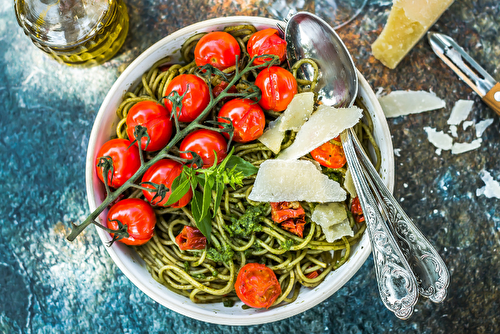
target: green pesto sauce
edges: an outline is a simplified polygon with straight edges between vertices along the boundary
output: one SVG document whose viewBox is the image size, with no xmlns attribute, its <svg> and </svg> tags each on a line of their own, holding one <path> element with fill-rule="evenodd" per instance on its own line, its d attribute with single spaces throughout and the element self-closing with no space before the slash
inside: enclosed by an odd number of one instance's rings
<svg viewBox="0 0 500 334">
<path fill-rule="evenodd" d="M 260 223 L 261 219 L 264 215 L 268 208 L 269 203 L 264 203 L 257 206 L 250 206 L 240 218 L 231 218 L 232 224 L 226 227 L 230 236 L 245 237 L 250 237 L 254 232 L 258 232 L 262 231 L 262 226 Z"/>
</svg>

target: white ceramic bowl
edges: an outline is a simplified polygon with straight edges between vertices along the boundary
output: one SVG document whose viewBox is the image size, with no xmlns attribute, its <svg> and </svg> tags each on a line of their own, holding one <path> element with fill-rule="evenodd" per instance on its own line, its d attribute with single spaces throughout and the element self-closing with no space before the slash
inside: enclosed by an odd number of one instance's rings
<svg viewBox="0 0 500 334">
<path fill-rule="evenodd" d="M 154 280 L 148 272 L 144 263 L 134 250 L 119 242 L 106 249 L 115 263 L 130 280 L 147 295 L 162 305 L 180 314 L 206 322 L 230 325 L 252 325 L 277 321 L 300 313 L 320 303 L 333 294 L 347 282 L 358 270 L 368 257 L 371 250 L 367 233 L 365 233 L 358 244 L 353 247 L 351 256 L 348 262 L 327 277 L 324 282 L 314 289 L 302 288 L 298 298 L 294 303 L 271 309 L 242 309 L 242 302 L 228 309 L 221 304 L 195 304 L 188 298 L 178 295 Z M 121 74 L 105 98 L 94 123 L 89 142 L 86 165 L 86 185 L 90 210 L 94 211 L 104 199 L 104 187 L 96 175 L 94 163 L 98 150 L 112 135 L 118 120 L 115 112 L 120 103 L 125 92 L 139 84 L 142 74 L 148 70 L 152 64 L 168 55 L 174 56 L 174 60 L 178 59 L 181 46 L 186 38 L 198 32 L 221 30 L 227 25 L 253 24 L 258 30 L 276 26 L 277 21 L 269 18 L 239 16 L 214 19 L 197 23 L 182 29 L 164 38 L 145 51 Z M 375 138 L 382 151 L 381 177 L 392 192 L 394 182 L 394 159 L 391 138 L 384 114 L 372 90 L 359 72 L 359 94 L 374 120 Z M 97 228 L 98 234 L 104 244 L 112 239 L 107 232 Z M 101 222 L 105 221 L 106 211 L 101 214 Z"/>
</svg>

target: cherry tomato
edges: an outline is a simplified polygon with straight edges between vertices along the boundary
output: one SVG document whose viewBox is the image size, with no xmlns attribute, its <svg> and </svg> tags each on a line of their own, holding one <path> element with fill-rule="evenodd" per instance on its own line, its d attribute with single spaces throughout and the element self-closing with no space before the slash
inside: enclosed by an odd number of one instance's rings
<svg viewBox="0 0 500 334">
<path fill-rule="evenodd" d="M 303 238 L 303 232 L 305 227 L 306 221 L 302 219 L 298 218 L 299 219 L 289 219 L 285 221 L 280 225 L 282 229 L 286 230 L 300 237 L 301 238 Z"/>
<path fill-rule="evenodd" d="M 217 31 L 209 33 L 202 37 L 198 42 L 194 51 L 196 66 L 202 66 L 206 64 L 209 64 L 218 69 L 223 70 L 236 64 L 236 55 L 240 59 L 241 50 L 237 40 L 231 35 L 229 33 Z"/>
<path fill-rule="evenodd" d="M 187 92 L 182 101 L 182 107 L 181 111 L 177 110 L 177 114 L 179 122 L 190 122 L 197 118 L 200 115 L 210 102 L 210 94 L 208 86 L 202 78 L 192 74 L 183 74 L 174 78 L 168 85 L 163 96 L 169 96 L 172 91 L 176 91 L 181 97 L 187 90 Z M 169 100 L 165 98 L 165 105 L 169 112 L 172 113 L 173 103 Z"/>
<path fill-rule="evenodd" d="M 177 244 L 181 250 L 198 250 L 206 248 L 206 237 L 202 234 L 200 230 L 189 226 L 184 226 L 183 230 L 179 234 L 175 239 Z"/>
<path fill-rule="evenodd" d="M 147 151 L 156 151 L 161 149 L 167 145 L 172 135 L 172 121 L 170 120 L 169 113 L 165 107 L 152 101 L 141 101 L 132 106 L 127 116 L 126 125 L 127 123 L 127 133 L 130 140 L 135 140 L 134 131 L 136 126 L 139 125 L 147 128 L 147 132 L 150 140 L 146 148 L 147 138 L 143 137 L 141 139 L 141 149 Z"/>
<path fill-rule="evenodd" d="M 260 106 L 266 110 L 278 112 L 284 111 L 297 92 L 297 84 L 296 80 L 290 72 L 278 66 L 271 66 L 270 68 L 266 68 L 261 71 L 256 78 L 255 85 L 261 89 L 262 96 L 259 102 Z"/>
<path fill-rule="evenodd" d="M 202 168 L 209 168 L 214 164 L 215 158 L 215 153 L 217 156 L 217 164 L 221 162 L 227 155 L 227 143 L 223 136 L 218 132 L 206 129 L 199 129 L 188 134 L 181 143 L 180 147 L 180 151 L 192 151 L 198 154 L 202 158 L 203 162 Z M 191 159 L 192 155 L 189 153 L 180 153 L 180 157 L 186 159 Z"/>
<path fill-rule="evenodd" d="M 168 159 L 162 159 L 151 166 L 143 175 L 142 182 L 151 182 L 157 184 L 163 184 L 169 189 L 161 201 L 157 197 L 153 202 L 153 197 L 155 196 L 155 192 L 143 190 L 143 193 L 146 199 L 153 205 L 160 206 L 164 206 L 168 199 L 172 191 L 171 188 L 174 179 L 181 174 L 183 166 L 178 162 Z M 189 203 L 192 197 L 192 190 L 190 189 L 181 199 L 170 206 L 177 208 L 183 207 Z M 146 188 L 154 189 L 153 185 L 144 184 L 142 185 Z"/>
<path fill-rule="evenodd" d="M 256 139 L 262 135 L 265 127 L 265 115 L 261 108 L 253 101 L 249 99 L 233 99 L 223 105 L 218 115 L 218 122 L 229 123 L 229 122 L 221 117 L 226 117 L 232 120 L 234 130 L 233 140 L 237 142 L 245 143 Z M 223 133 L 226 138 L 229 138 L 229 134 Z"/>
<path fill-rule="evenodd" d="M 269 308 L 279 296 L 281 293 L 281 287 L 274 272 L 269 268 L 262 264 L 254 263 L 248 263 L 240 269 L 235 285 L 235 290 L 237 295 L 243 303 L 251 307 L 258 308 Z"/>
<path fill-rule="evenodd" d="M 128 179 L 134 175 L 141 165 L 138 146 L 132 145 L 131 141 L 124 139 L 112 139 L 104 144 L 100 149 L 97 155 L 96 162 L 96 171 L 100 180 L 104 183 L 103 168 L 98 166 L 100 162 L 101 158 L 111 157 L 113 165 L 113 173 L 109 169 L 108 176 L 108 185 L 114 188 L 117 188 L 123 185 Z"/>
<path fill-rule="evenodd" d="M 108 228 L 116 230 L 118 226 L 117 220 L 123 224 L 128 226 L 127 230 L 129 234 L 129 238 L 125 238 L 118 240 L 121 242 L 128 245 L 141 245 L 150 240 L 153 235 L 155 224 L 156 226 L 156 215 L 150 204 L 141 199 L 131 198 L 118 201 L 109 211 L 107 217 L 107 224 Z"/>
<path fill-rule="evenodd" d="M 271 202 L 272 214 L 272 218 L 275 223 L 280 223 L 289 219 L 294 218 L 302 218 L 305 216 L 305 212 L 301 206 L 299 202 L 295 201 L 293 202 Z"/>
<path fill-rule="evenodd" d="M 278 31 L 275 29 L 269 28 L 257 32 L 252 34 L 247 44 L 247 51 L 251 57 L 267 54 L 278 55 L 280 63 L 284 61 L 286 57 L 286 48 L 287 44 L 286 41 L 280 38 Z M 256 65 L 264 64 L 266 61 L 270 61 L 272 58 L 259 58 L 254 60 L 253 64 Z"/>
<path fill-rule="evenodd" d="M 220 83 L 215 86 L 212 90 L 212 91 L 214 98 L 218 97 L 222 92 L 228 85 L 228 82 L 222 81 Z M 228 93 L 237 93 L 237 90 L 235 86 L 233 85 L 228 89 Z M 221 100 L 222 101 L 226 102 L 232 99 L 231 97 L 226 97 Z"/>
<path fill-rule="evenodd" d="M 359 223 L 364 222 L 365 220 L 364 216 L 359 199 L 359 197 L 355 197 L 352 201 L 351 206 L 351 211 L 353 215 L 356 222 Z"/>
<path fill-rule="evenodd" d="M 320 146 L 312 151 L 311 152 L 312 157 L 319 163 L 324 166 L 330 168 L 339 168 L 343 167 L 346 163 L 346 158 L 342 146 L 334 144 L 330 142 L 326 142 L 326 143 Z"/>
</svg>

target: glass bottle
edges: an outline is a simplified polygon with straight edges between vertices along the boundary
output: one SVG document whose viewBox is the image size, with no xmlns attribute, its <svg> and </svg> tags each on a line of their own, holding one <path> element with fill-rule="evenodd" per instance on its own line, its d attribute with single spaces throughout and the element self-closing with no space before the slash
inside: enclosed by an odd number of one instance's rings
<svg viewBox="0 0 500 334">
<path fill-rule="evenodd" d="M 59 62 L 70 66 L 87 67 L 98 65 L 112 58 L 122 46 L 128 33 L 129 23 L 128 12 L 123 0 L 15 0 L 15 9 L 18 22 L 26 34 L 36 46 Z"/>
</svg>

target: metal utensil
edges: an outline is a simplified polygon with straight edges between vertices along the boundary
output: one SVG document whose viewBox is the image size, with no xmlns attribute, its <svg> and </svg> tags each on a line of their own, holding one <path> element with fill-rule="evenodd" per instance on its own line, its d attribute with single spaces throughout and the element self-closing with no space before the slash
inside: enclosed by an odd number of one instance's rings
<svg viewBox="0 0 500 334">
<path fill-rule="evenodd" d="M 435 32 L 427 32 L 428 39 L 431 46 L 436 55 L 440 58 L 465 82 L 480 96 L 487 105 L 500 115 L 500 84 L 490 75 L 462 48 L 449 36 Z"/>
<path fill-rule="evenodd" d="M 360 145 L 353 130 L 349 129 L 340 134 L 347 160 L 366 220 L 372 249 L 379 292 L 384 305 L 402 319 L 410 318 L 419 294 L 437 302 L 444 300 L 449 282 L 448 270 L 439 255 L 406 215 L 384 184 Z M 285 37 L 288 45 L 287 50 L 288 61 L 291 66 L 300 59 L 311 58 L 317 62 L 322 73 L 318 85 L 319 95 L 323 103 L 337 107 L 352 106 L 356 98 L 358 87 L 357 76 L 353 61 L 343 42 L 328 24 L 313 14 L 302 12 L 287 18 Z M 301 74 L 306 79 L 311 79 L 314 73 L 302 65 Z"/>
</svg>

